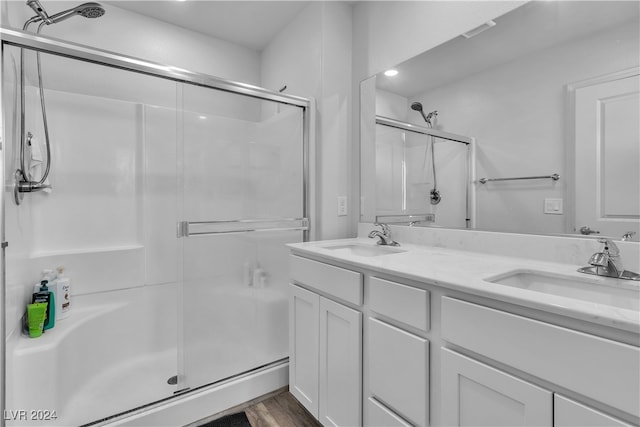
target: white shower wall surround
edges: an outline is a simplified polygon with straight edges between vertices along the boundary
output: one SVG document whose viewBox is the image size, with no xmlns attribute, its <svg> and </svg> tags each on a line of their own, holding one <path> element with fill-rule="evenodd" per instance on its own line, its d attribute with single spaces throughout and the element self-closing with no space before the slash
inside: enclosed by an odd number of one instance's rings
<svg viewBox="0 0 640 427">
<path fill-rule="evenodd" d="M 7 359 L 12 373 L 8 377 L 8 408 L 40 408 L 55 412 L 56 419 L 16 421 L 8 423 L 15 426 L 34 425 L 63 426 L 80 425 L 158 400 L 172 396 L 175 386 L 167 385 L 167 379 L 176 374 L 177 358 L 176 348 L 177 326 L 177 307 L 174 303 L 179 291 L 175 283 L 155 286 L 140 287 L 114 292 L 84 295 L 74 298 L 73 315 L 58 324 L 39 339 L 16 339 L 15 347 Z M 129 333 L 132 328 L 137 333 Z"/>
<path fill-rule="evenodd" d="M 175 232 L 178 218 L 199 221 L 242 218 L 302 217 L 303 181 L 301 171 L 303 129 L 301 108 L 283 105 L 277 110 L 266 102 L 227 93 L 129 73 L 114 80 L 112 75 L 123 72 L 100 68 L 96 72 L 113 84 L 92 86 L 83 76 L 73 83 L 60 71 L 69 60 L 45 56 L 45 69 L 52 69 L 45 94 L 50 132 L 53 139 L 51 192 L 26 195 L 20 207 L 9 201 L 6 207 L 7 239 L 13 243 L 7 254 L 7 330 L 8 408 L 56 408 L 56 425 L 81 425 L 174 395 L 177 385 L 167 385 L 168 378 L 186 371 L 177 387 L 197 387 L 202 373 L 205 384 L 288 357 L 286 308 L 287 254 L 285 243 L 301 241 L 301 231 L 277 232 L 178 239 Z M 42 269 L 63 265 L 73 284 L 72 313 L 40 340 L 21 337 L 19 320 Z M 286 384 L 285 369 L 276 368 L 265 385 L 241 392 L 250 398 Z M 265 270 L 266 287 L 257 289 L 243 282 L 244 264 Z M 36 87 L 27 86 L 27 112 L 37 111 L 39 101 Z M 27 113 L 27 128 L 39 137 L 42 132 L 41 117 Z M 47 378 L 39 378 L 33 367 L 47 360 Z M 15 164 L 15 152 L 7 152 L 7 164 Z M 9 425 L 28 425 L 13 420 Z M 81 63 L 78 68 L 98 66 Z"/>
</svg>

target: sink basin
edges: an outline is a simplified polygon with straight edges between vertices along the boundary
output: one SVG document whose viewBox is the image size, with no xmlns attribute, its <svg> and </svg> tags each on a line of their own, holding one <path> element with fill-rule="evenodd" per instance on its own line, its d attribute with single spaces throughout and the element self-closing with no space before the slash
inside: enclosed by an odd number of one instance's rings
<svg viewBox="0 0 640 427">
<path fill-rule="evenodd" d="M 636 311 L 640 311 L 640 287 L 636 284 L 618 284 L 619 280 L 613 279 L 611 285 L 580 278 L 550 274 L 542 272 L 518 270 L 483 280 L 490 282 L 529 290 L 558 296 L 576 299 Z"/>
<path fill-rule="evenodd" d="M 346 245 L 326 246 L 323 248 L 348 255 L 354 255 L 364 257 L 371 257 L 406 252 L 406 251 L 397 247 L 380 245 L 350 244 L 344 244 Z"/>
</svg>

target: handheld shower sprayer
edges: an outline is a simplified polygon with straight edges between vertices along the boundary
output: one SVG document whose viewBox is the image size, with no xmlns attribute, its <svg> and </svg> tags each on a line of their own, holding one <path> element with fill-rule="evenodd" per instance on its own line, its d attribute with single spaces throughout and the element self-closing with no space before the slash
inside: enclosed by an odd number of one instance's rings
<svg viewBox="0 0 640 427">
<path fill-rule="evenodd" d="M 411 104 L 411 109 L 417 111 L 421 114 L 423 118 L 430 128 L 434 126 L 433 125 L 432 120 L 438 115 L 438 111 L 436 110 L 433 111 L 425 115 L 422 104 L 419 102 L 415 102 Z"/>
<path fill-rule="evenodd" d="M 437 189 L 437 181 L 435 165 L 435 156 L 434 147 L 435 141 L 433 136 L 431 136 L 431 156 L 433 176 L 433 187 L 430 192 L 429 199 L 431 204 L 435 205 L 439 204 L 442 198 L 439 191 Z M 430 129 L 434 126 L 432 120 L 435 120 L 438 114 L 437 109 L 425 115 L 423 107 L 420 102 L 413 102 L 411 105 L 411 109 L 419 112 L 422 116 Z"/>
<path fill-rule="evenodd" d="M 43 21 L 41 22 L 48 25 L 57 23 L 67 19 L 73 16 L 79 15 L 88 18 L 97 18 L 105 14 L 105 10 L 101 4 L 93 2 L 84 3 L 73 8 L 59 12 L 53 15 L 49 15 L 39 1 L 40 0 L 29 0 L 25 3 L 37 14 L 25 22 L 23 29 L 24 31 L 31 23 Z"/>
<path fill-rule="evenodd" d="M 52 23 L 57 23 L 67 19 L 73 16 L 79 15 L 86 18 L 97 18 L 102 16 L 105 12 L 104 8 L 98 3 L 88 2 L 89 3 L 84 3 L 71 9 L 66 10 L 50 16 Z"/>
<path fill-rule="evenodd" d="M 46 165 L 40 178 L 33 178 L 25 161 L 26 147 L 32 143 L 33 134 L 26 131 L 25 122 L 25 100 L 26 96 L 25 81 L 25 60 L 24 49 L 20 49 L 20 130 L 19 153 L 20 164 L 14 175 L 14 200 L 18 206 L 21 202 L 25 193 L 40 191 L 51 187 L 47 182 L 51 165 L 51 146 L 46 112 L 45 97 L 41 68 L 41 57 L 40 52 L 36 51 L 36 57 L 38 81 L 43 127 L 46 147 Z M 40 22 L 36 31 L 38 35 L 44 26 L 57 23 L 76 15 L 80 15 L 87 18 L 96 18 L 102 16 L 105 12 L 104 8 L 98 3 L 91 2 L 82 4 L 73 8 L 62 11 L 50 16 L 38 0 L 27 0 L 26 4 L 37 14 L 25 21 L 22 31 L 26 31 L 31 24 Z"/>
<path fill-rule="evenodd" d="M 411 104 L 411 109 L 419 112 L 427 123 L 430 124 L 430 123 L 427 117 L 424 112 L 422 104 L 419 102 L 415 102 Z"/>
</svg>

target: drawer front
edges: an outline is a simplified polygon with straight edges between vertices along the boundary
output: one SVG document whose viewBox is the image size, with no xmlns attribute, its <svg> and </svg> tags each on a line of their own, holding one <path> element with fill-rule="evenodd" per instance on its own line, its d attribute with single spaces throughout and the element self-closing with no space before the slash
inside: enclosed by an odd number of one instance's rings
<svg viewBox="0 0 640 427">
<path fill-rule="evenodd" d="M 508 365 L 636 416 L 640 416 L 640 349 L 636 347 L 485 307 L 443 296 L 442 303 L 442 335 L 445 340 Z"/>
<path fill-rule="evenodd" d="M 594 409 L 564 397 L 558 394 L 554 394 L 554 427 L 632 427 L 632 425 L 613 418 Z"/>
<path fill-rule="evenodd" d="M 369 281 L 368 291 L 369 289 L 370 306 L 373 311 L 424 331 L 429 331 L 429 311 L 430 295 L 427 290 L 416 288 L 390 281 L 372 277 Z"/>
<path fill-rule="evenodd" d="M 429 361 L 428 357 L 429 343 L 426 339 L 417 336 L 375 319 L 368 318 L 368 348 L 369 364 L 368 371 L 370 391 L 374 398 L 383 403 L 393 411 L 413 424 L 421 426 L 427 425 L 428 421 L 429 396 L 428 392 L 429 380 Z"/>
<path fill-rule="evenodd" d="M 367 399 L 366 415 L 365 425 L 368 427 L 411 427 L 411 425 L 407 423 L 383 405 L 371 397 Z"/>
<path fill-rule="evenodd" d="M 292 280 L 298 283 L 315 289 L 356 305 L 362 305 L 363 299 L 363 284 L 362 274 L 345 269 L 293 255 L 292 254 L 290 265 L 291 276 Z"/>
</svg>

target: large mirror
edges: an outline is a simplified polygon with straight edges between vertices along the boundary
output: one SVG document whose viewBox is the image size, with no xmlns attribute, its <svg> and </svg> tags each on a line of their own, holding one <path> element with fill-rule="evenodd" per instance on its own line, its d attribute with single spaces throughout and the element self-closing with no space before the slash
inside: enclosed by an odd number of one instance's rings
<svg viewBox="0 0 640 427">
<path fill-rule="evenodd" d="M 633 1 L 533 1 L 395 67 L 396 75 L 379 74 L 361 83 L 361 220 L 420 226 L 437 226 L 538 234 L 597 233 L 618 238 L 629 231 L 637 233 L 631 239 L 637 241 L 640 224 L 640 126 L 639 121 L 640 3 Z"/>
</svg>

